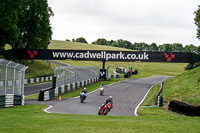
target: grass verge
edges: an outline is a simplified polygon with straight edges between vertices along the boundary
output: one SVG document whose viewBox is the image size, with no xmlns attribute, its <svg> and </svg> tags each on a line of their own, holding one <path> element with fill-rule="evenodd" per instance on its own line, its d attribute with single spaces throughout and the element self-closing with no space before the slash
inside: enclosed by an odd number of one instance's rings
<svg viewBox="0 0 200 133">
<path fill-rule="evenodd" d="M 26 105 L 22 107 L 8 108 L 0 110 L 0 132 L 3 133 L 27 133 L 25 132 L 32 133 L 37 133 L 35 132 L 44 133 L 53 133 L 57 132 L 68 133 L 72 133 L 76 132 L 81 133 L 104 133 L 108 132 L 117 133 L 121 132 L 132 133 L 176 133 L 174 132 L 181 133 L 188 133 L 188 131 L 191 133 L 197 133 L 200 131 L 200 127 L 199 125 L 200 119 L 196 117 L 185 117 L 174 115 L 170 113 L 164 111 L 158 108 L 148 108 L 148 115 L 136 117 L 126 116 L 97 116 L 79 115 L 57 114 L 48 114 L 41 111 L 47 106 L 41 105 Z"/>
<path fill-rule="evenodd" d="M 164 85 L 164 90 L 163 88 L 162 96 L 163 96 L 165 101 L 168 102 L 172 100 L 176 100 L 184 102 L 189 104 L 196 105 L 200 105 L 200 83 L 197 82 L 200 75 L 200 67 L 196 67 L 198 68 L 192 69 L 192 70 L 179 75 L 173 78 L 167 79 Z"/>
<path fill-rule="evenodd" d="M 28 96 L 25 96 L 25 99 L 38 99 L 39 95 L 39 93 L 31 95 Z"/>
<path fill-rule="evenodd" d="M 32 78 L 44 76 L 48 76 L 53 75 L 54 72 L 53 67 L 56 66 L 55 64 L 46 62 L 47 61 L 36 60 L 35 59 L 33 64 L 33 62 L 29 62 L 27 61 L 26 60 L 25 65 L 28 66 L 28 70 L 27 68 L 25 78 Z"/>
</svg>

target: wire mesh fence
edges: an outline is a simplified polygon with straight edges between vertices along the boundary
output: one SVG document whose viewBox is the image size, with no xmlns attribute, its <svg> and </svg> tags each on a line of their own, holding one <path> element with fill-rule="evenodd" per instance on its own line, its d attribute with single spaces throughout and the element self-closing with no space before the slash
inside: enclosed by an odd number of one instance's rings
<svg viewBox="0 0 200 133">
<path fill-rule="evenodd" d="M 24 95 L 24 79 L 25 71 L 27 68 L 27 67 L 21 64 L 10 61 L 4 59 L 0 59 L 0 95 L 12 94 L 16 95 L 20 95 L 20 96 Z"/>
<path fill-rule="evenodd" d="M 99 67 L 75 67 L 63 66 L 59 66 L 54 69 L 54 76 L 56 76 L 56 87 L 58 87 L 62 85 L 70 84 L 75 82 L 79 82 L 85 80 L 91 79 L 94 78 L 99 77 Z"/>
</svg>

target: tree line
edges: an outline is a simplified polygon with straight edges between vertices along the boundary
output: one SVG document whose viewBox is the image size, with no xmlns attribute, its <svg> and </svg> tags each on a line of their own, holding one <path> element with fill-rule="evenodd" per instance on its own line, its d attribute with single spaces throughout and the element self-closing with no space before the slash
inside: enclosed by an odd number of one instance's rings
<svg viewBox="0 0 200 133">
<path fill-rule="evenodd" d="M 196 46 L 192 44 L 184 46 L 180 43 L 176 43 L 168 44 L 170 43 L 165 43 L 161 45 L 158 45 L 155 43 L 148 44 L 143 42 L 139 43 L 135 42 L 136 43 L 132 43 L 129 41 L 121 39 L 117 40 L 110 40 L 110 41 L 103 38 L 100 38 L 95 41 L 92 42 L 92 44 L 97 45 L 101 45 L 117 47 L 129 49 L 133 50 L 142 51 L 160 52 L 190 52 L 200 54 L 200 46 Z M 81 37 L 80 37 L 76 39 L 72 39 L 72 42 L 75 42 L 88 43 L 85 38 Z M 67 39 L 66 39 L 66 41 L 71 41 Z"/>
</svg>

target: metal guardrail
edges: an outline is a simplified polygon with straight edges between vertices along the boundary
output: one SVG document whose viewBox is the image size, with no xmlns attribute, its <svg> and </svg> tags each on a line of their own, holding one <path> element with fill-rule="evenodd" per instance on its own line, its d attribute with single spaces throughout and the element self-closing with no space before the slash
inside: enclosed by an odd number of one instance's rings
<svg viewBox="0 0 200 133">
<path fill-rule="evenodd" d="M 56 78 L 56 87 L 60 87 L 62 85 L 70 84 L 76 82 L 78 82 L 94 78 L 99 77 L 99 67 L 75 67 L 63 66 L 59 66 L 54 69 L 54 75 Z"/>
<path fill-rule="evenodd" d="M 4 95 L 6 94 L 23 95 L 24 95 L 24 81 L 25 71 L 28 67 L 25 66 L 21 64 L 10 61 L 4 59 L 0 59 L 0 81 L 2 81 L 0 85 L 0 94 Z"/>
<path fill-rule="evenodd" d="M 25 71 L 28 67 L 25 66 L 21 64 L 10 61 L 4 59 L 0 59 L 0 108 L 3 107 L 9 107 L 15 105 L 24 105 L 24 83 Z"/>
</svg>

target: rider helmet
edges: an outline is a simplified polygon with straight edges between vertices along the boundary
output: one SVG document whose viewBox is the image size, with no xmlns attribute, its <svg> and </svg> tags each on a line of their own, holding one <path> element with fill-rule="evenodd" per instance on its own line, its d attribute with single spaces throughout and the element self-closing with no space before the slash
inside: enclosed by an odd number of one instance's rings
<svg viewBox="0 0 200 133">
<path fill-rule="evenodd" d="M 109 96 L 109 99 L 112 99 L 112 96 Z"/>
</svg>

